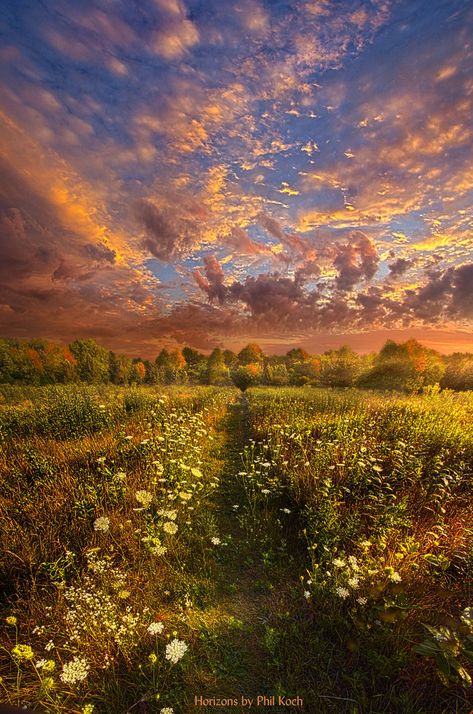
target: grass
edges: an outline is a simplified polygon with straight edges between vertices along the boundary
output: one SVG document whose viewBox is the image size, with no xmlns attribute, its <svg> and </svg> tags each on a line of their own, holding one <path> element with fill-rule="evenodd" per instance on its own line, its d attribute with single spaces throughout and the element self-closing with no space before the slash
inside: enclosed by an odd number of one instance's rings
<svg viewBox="0 0 473 714">
<path fill-rule="evenodd" d="M 120 714 L 154 712 L 239 711 L 242 695 L 253 700 L 264 695 L 270 712 L 448 714 L 470 712 L 472 641 L 471 583 L 473 571 L 471 473 L 473 450 L 472 395 L 443 393 L 404 397 L 349 390 L 252 388 L 242 399 L 236 389 L 73 387 L 1 388 L 0 408 L 0 586 L 3 591 L 0 639 L 0 700 L 50 713 Z M 305 705 L 277 705 L 279 697 L 301 697 Z"/>
</svg>

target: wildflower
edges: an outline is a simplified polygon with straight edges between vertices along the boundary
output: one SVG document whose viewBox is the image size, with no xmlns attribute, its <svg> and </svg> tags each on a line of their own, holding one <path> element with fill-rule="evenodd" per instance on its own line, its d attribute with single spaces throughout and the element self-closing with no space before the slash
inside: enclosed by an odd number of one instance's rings
<svg viewBox="0 0 473 714">
<path fill-rule="evenodd" d="M 122 481 L 126 480 L 126 476 L 127 476 L 126 472 L 122 471 L 118 471 L 116 475 L 117 479 L 118 479 Z"/>
<path fill-rule="evenodd" d="M 287 508 L 284 508 L 280 509 L 283 513 L 288 514 L 292 513 L 291 512 L 291 510 Z"/>
<path fill-rule="evenodd" d="M 94 708 L 95 708 L 93 704 L 90 703 L 85 705 L 82 711 L 82 714 L 93 714 Z"/>
<path fill-rule="evenodd" d="M 157 663 L 157 659 L 158 659 L 156 654 L 154 653 L 150 653 L 150 656 L 149 654 L 148 658 L 151 664 L 153 664 L 153 665 Z"/>
<path fill-rule="evenodd" d="M 160 714 L 174 714 L 174 712 L 173 708 L 169 707 L 165 707 L 160 710 Z"/>
<path fill-rule="evenodd" d="M 17 644 L 12 650 L 12 654 L 15 659 L 19 661 L 23 660 L 28 661 L 33 659 L 34 655 L 33 649 L 29 645 Z"/>
<path fill-rule="evenodd" d="M 394 572 L 389 575 L 390 582 L 398 583 L 402 581 L 402 577 L 396 572 Z"/>
<path fill-rule="evenodd" d="M 360 544 L 362 547 L 367 548 L 371 546 L 372 545 L 371 541 L 367 540 L 365 540 L 360 543 Z"/>
<path fill-rule="evenodd" d="M 304 590 L 304 596 L 307 600 L 308 599 L 312 596 L 311 595 L 310 591 L 306 590 L 305 592 Z"/>
<path fill-rule="evenodd" d="M 239 508 L 239 504 L 235 504 L 231 507 L 235 510 L 237 510 Z"/>
<path fill-rule="evenodd" d="M 175 510 L 168 510 L 162 509 L 158 511 L 158 515 L 165 517 L 170 520 L 175 520 L 177 515 L 177 511 Z"/>
<path fill-rule="evenodd" d="M 336 588 L 336 592 L 342 599 L 346 599 L 349 595 L 349 590 L 341 586 Z"/>
<path fill-rule="evenodd" d="M 130 595 L 131 594 L 130 591 L 126 590 L 120 590 L 118 593 L 118 597 L 123 600 L 128 598 Z"/>
<path fill-rule="evenodd" d="M 165 658 L 170 661 L 174 664 L 178 662 L 184 655 L 188 648 L 187 644 L 183 641 L 174 638 L 171 642 L 166 645 L 166 653 Z"/>
<path fill-rule="evenodd" d="M 363 606 L 366 605 L 367 601 L 367 598 L 361 596 L 357 598 L 357 602 L 361 605 Z"/>
<path fill-rule="evenodd" d="M 135 497 L 138 502 L 141 503 L 144 508 L 148 508 L 151 503 L 153 499 L 153 495 L 149 492 L 145 490 L 140 490 L 135 493 Z"/>
<path fill-rule="evenodd" d="M 182 490 L 179 494 L 180 499 L 186 501 L 192 498 L 192 494 L 188 492 L 184 492 Z"/>
<path fill-rule="evenodd" d="M 261 493 L 265 495 L 270 494 L 270 490 L 268 489 L 263 489 L 262 488 Z"/>
<path fill-rule="evenodd" d="M 346 563 L 344 560 L 337 558 L 333 560 L 333 564 L 336 568 L 340 568 L 345 567 Z"/>
<path fill-rule="evenodd" d="M 359 568 L 356 557 L 351 555 L 347 559 L 349 564 L 353 570 L 359 570 Z"/>
<path fill-rule="evenodd" d="M 106 458 L 107 457 L 103 456 L 98 458 L 97 459 L 97 463 L 102 464 L 105 462 Z"/>
<path fill-rule="evenodd" d="M 161 634 L 164 628 L 164 626 L 162 622 L 152 622 L 148 627 L 147 629 L 148 633 L 152 635 Z"/>
<path fill-rule="evenodd" d="M 81 658 L 76 656 L 70 661 L 64 664 L 60 677 L 61 681 L 67 684 L 73 684 L 85 680 L 88 675 L 90 666 L 85 658 Z"/>
<path fill-rule="evenodd" d="M 102 516 L 97 518 L 94 522 L 94 530 L 97 531 L 102 532 L 106 532 L 109 530 L 110 524 L 110 520 L 107 516 Z"/>
<path fill-rule="evenodd" d="M 211 540 L 212 544 L 215 545 L 220 545 L 221 543 L 221 539 L 217 537 L 212 537 Z"/>
<path fill-rule="evenodd" d="M 359 587 L 359 578 L 357 577 L 352 577 L 348 579 L 348 584 L 351 588 L 356 589 Z"/>
<path fill-rule="evenodd" d="M 13 626 L 15 626 L 17 623 L 17 618 L 14 616 L 7 616 L 5 620 L 6 624 Z"/>
<path fill-rule="evenodd" d="M 168 521 L 163 524 L 163 529 L 166 533 L 170 534 L 174 534 L 178 531 L 178 527 L 175 523 L 171 521 Z"/>
<path fill-rule="evenodd" d="M 54 679 L 51 677 L 46 677 L 42 680 L 41 685 L 42 691 L 46 691 L 54 689 L 55 685 Z"/>
<path fill-rule="evenodd" d="M 46 644 L 44 649 L 49 652 L 50 651 L 55 648 L 55 644 L 54 644 L 53 640 L 51 640 Z"/>
<path fill-rule="evenodd" d="M 164 555 L 167 551 L 167 547 L 162 545 L 157 545 L 155 546 L 150 548 L 150 552 L 154 555 L 160 556 Z"/>
</svg>

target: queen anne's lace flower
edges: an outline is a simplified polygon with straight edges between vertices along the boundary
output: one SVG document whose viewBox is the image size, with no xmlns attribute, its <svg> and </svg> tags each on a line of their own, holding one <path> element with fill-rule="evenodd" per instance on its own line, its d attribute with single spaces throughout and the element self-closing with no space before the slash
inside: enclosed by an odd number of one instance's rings
<svg viewBox="0 0 473 714">
<path fill-rule="evenodd" d="M 102 516 L 97 518 L 94 522 L 94 530 L 97 531 L 102 532 L 106 532 L 109 530 L 110 524 L 110 520 L 107 516 Z"/>
<path fill-rule="evenodd" d="M 140 490 L 135 493 L 135 497 L 138 502 L 141 503 L 144 508 L 148 508 L 151 503 L 153 499 L 153 495 L 149 492 L 145 490 Z"/>
<path fill-rule="evenodd" d="M 149 634 L 154 635 L 162 633 L 164 626 L 162 622 L 153 622 L 148 626 L 147 630 Z"/>
<path fill-rule="evenodd" d="M 71 661 L 64 664 L 60 677 L 61 681 L 67 684 L 74 684 L 82 681 L 86 679 L 88 675 L 90 666 L 85 658 L 78 657 L 74 657 Z"/>
<path fill-rule="evenodd" d="M 349 595 L 349 590 L 341 586 L 336 588 L 336 592 L 342 599 L 346 599 Z"/>
<path fill-rule="evenodd" d="M 174 664 L 178 662 L 184 655 L 188 648 L 188 645 L 183 641 L 174 638 L 171 642 L 166 645 L 166 651 L 165 658 L 170 661 Z"/>
<path fill-rule="evenodd" d="M 178 527 L 175 523 L 171 521 L 168 521 L 163 524 L 163 529 L 166 533 L 170 534 L 174 534 L 178 531 Z"/>
</svg>

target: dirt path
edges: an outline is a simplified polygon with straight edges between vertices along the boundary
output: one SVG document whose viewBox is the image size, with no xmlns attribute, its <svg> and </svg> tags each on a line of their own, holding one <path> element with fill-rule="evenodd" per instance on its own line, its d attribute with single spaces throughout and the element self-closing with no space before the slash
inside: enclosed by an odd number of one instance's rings
<svg viewBox="0 0 473 714">
<path fill-rule="evenodd" d="M 199 628 L 202 641 L 202 659 L 199 681 L 193 682 L 193 696 L 189 696 L 187 712 L 232 712 L 249 711 L 248 700 L 253 699 L 251 710 L 271 713 L 304 711 L 288 706 L 278 706 L 278 695 L 288 695 L 280 678 L 283 666 L 276 656 L 278 630 L 274 626 L 275 619 L 288 616 L 287 606 L 296 587 L 301 594 L 298 575 L 301 571 L 290 554 L 276 558 L 271 542 L 274 536 L 268 522 L 251 523 L 246 508 L 246 495 L 238 472 L 242 470 L 241 452 L 247 440 L 245 421 L 245 398 L 230 406 L 219 427 L 213 456 L 220 480 L 220 488 L 216 491 L 213 506 L 213 514 L 222 538 L 230 536 L 230 544 L 221 548 L 214 572 L 215 587 L 212 607 L 193 612 L 194 625 Z M 237 700 L 238 704 L 220 706 L 216 703 L 196 707 L 194 697 L 210 700 L 227 699 Z M 260 700 L 257 708 L 257 697 L 267 697 L 266 701 Z M 247 700 L 246 706 L 242 706 L 242 696 Z"/>
</svg>

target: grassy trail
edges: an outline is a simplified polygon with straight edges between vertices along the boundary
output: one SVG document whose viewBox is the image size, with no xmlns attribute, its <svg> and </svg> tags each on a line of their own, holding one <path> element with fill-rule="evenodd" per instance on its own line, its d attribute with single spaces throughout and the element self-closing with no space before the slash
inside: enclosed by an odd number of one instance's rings
<svg viewBox="0 0 473 714">
<path fill-rule="evenodd" d="M 229 545 L 222 548 L 213 572 L 214 588 L 211 607 L 193 612 L 194 625 L 199 627 L 202 643 L 200 676 L 189 685 L 188 711 L 237 712 L 250 710 L 241 705 L 241 697 L 254 699 L 252 710 L 269 711 L 274 713 L 302 711 L 288 706 L 277 706 L 278 694 L 294 695 L 298 692 L 285 692 L 284 683 L 278 681 L 278 668 L 283 664 L 274 659 L 271 620 L 276 612 L 287 617 L 286 601 L 292 589 L 298 586 L 300 598 L 299 568 L 295 567 L 293 557 L 287 553 L 276 558 L 270 543 L 273 539 L 272 520 L 269 514 L 253 521 L 249 516 L 247 497 L 238 473 L 242 468 L 241 452 L 247 440 L 245 425 L 245 398 L 230 406 L 225 416 L 219 425 L 212 456 L 220 479 L 220 488 L 214 493 L 213 514 L 220 533 L 230 539 Z M 238 706 L 195 706 L 195 697 L 238 699 Z M 256 706 L 258 696 L 275 697 L 275 705 Z"/>
</svg>

